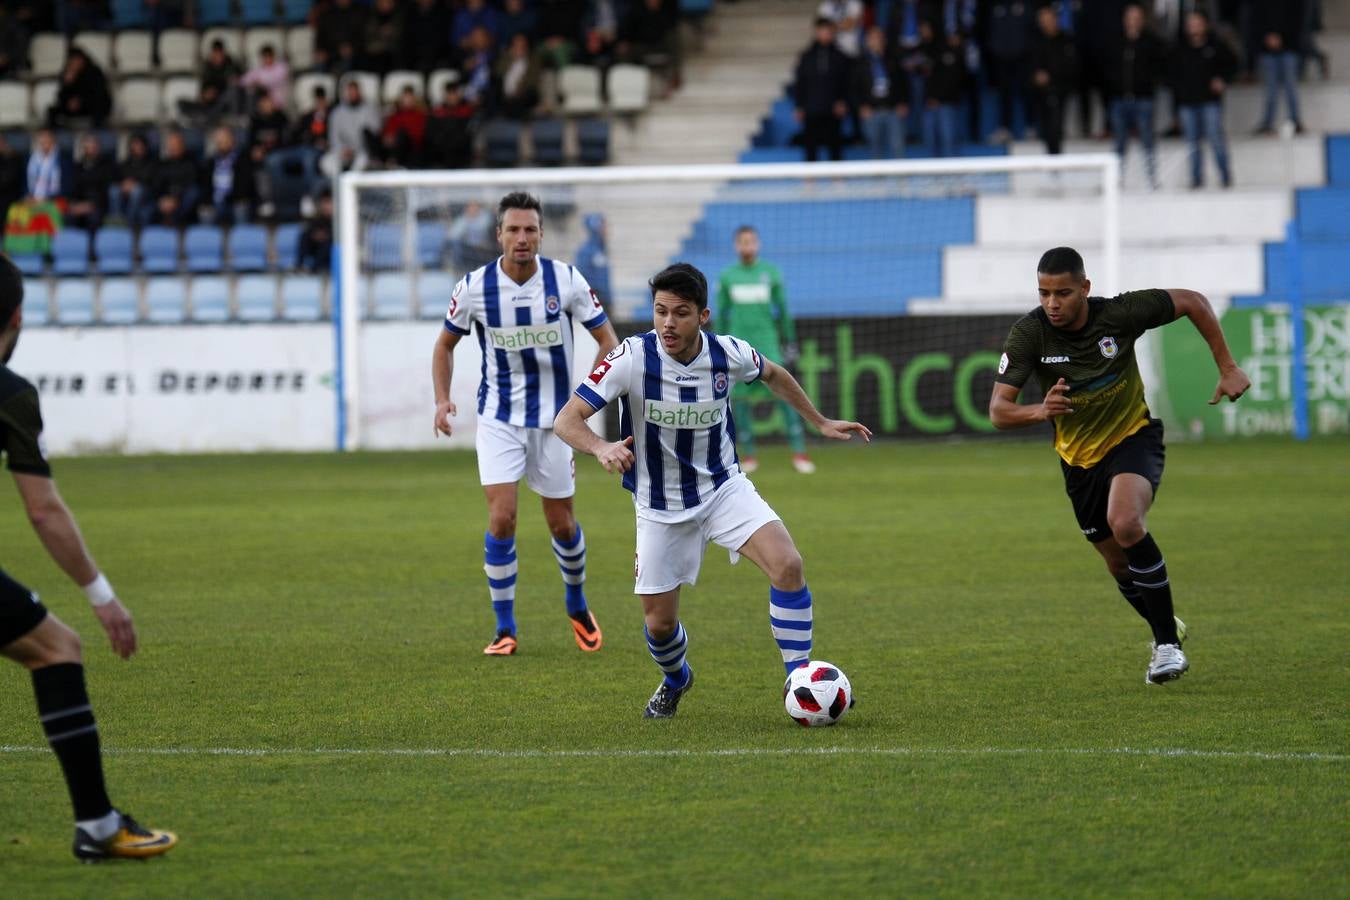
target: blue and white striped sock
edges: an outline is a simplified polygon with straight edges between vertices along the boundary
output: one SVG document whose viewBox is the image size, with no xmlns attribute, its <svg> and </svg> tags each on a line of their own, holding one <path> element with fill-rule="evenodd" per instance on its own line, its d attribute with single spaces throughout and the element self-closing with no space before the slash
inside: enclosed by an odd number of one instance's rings
<svg viewBox="0 0 1350 900">
<path fill-rule="evenodd" d="M 780 649 L 786 672 L 790 674 L 794 670 L 809 661 L 812 647 L 812 626 L 813 622 L 812 597 L 808 586 L 804 585 L 800 590 L 791 592 L 770 587 L 770 619 L 772 633 Z"/>
<path fill-rule="evenodd" d="M 687 635 L 682 623 L 677 623 L 677 628 L 673 634 L 659 641 L 644 629 L 644 633 L 651 656 L 665 674 L 665 683 L 674 689 L 681 689 L 689 682 L 690 670 L 686 662 Z"/>
<path fill-rule="evenodd" d="M 588 609 L 583 589 L 585 578 L 586 548 L 584 536 L 581 526 L 577 522 L 574 536 L 570 542 L 565 542 L 556 538 L 552 539 L 552 548 L 559 566 L 566 593 L 566 607 L 569 615 L 580 613 Z"/>
<path fill-rule="evenodd" d="M 513 609 L 518 568 L 514 537 L 499 540 L 490 533 L 485 533 L 485 570 L 494 612 L 497 618 L 498 631 L 506 630 L 514 635 L 516 631 Z"/>
</svg>

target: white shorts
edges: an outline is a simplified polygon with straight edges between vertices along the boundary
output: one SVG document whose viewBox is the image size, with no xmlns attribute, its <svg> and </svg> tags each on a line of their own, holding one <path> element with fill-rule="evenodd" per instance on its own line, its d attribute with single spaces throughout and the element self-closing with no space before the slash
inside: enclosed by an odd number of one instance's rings
<svg viewBox="0 0 1350 900">
<path fill-rule="evenodd" d="M 636 524 L 635 595 L 661 594 L 685 584 L 695 585 L 706 544 L 711 541 L 728 550 L 733 564 L 739 560 L 738 551 L 762 525 L 781 520 L 744 475 L 736 475 L 715 492 L 709 501 L 691 510 L 676 513 L 636 508 Z"/>
<path fill-rule="evenodd" d="M 477 425 L 476 446 L 481 485 L 516 483 L 524 474 L 529 488 L 542 497 L 554 499 L 571 497 L 574 493 L 574 463 L 572 449 L 549 429 L 509 425 L 494 419 L 479 418 Z"/>
</svg>

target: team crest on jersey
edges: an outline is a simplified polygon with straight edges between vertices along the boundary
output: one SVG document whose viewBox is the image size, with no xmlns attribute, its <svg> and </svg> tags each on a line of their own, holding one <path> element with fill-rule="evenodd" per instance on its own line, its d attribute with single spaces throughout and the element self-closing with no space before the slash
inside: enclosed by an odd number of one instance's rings
<svg viewBox="0 0 1350 900">
<path fill-rule="evenodd" d="M 727 390 L 728 384 L 728 378 L 726 372 L 717 372 L 714 377 L 713 382 L 715 392 L 719 394 L 723 393 Z"/>
<path fill-rule="evenodd" d="M 556 313 L 560 310 L 560 305 L 558 297 L 550 294 L 546 299 L 545 306 L 547 313 L 551 315 Z"/>
<path fill-rule="evenodd" d="M 1107 336 L 1098 341 L 1098 345 L 1102 356 L 1108 359 L 1114 358 L 1118 352 L 1118 346 L 1114 337 Z"/>
</svg>

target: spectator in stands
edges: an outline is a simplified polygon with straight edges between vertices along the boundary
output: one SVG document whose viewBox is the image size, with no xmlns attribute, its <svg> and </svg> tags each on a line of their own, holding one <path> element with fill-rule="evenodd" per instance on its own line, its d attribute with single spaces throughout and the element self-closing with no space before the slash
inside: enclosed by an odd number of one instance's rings
<svg viewBox="0 0 1350 900">
<path fill-rule="evenodd" d="M 47 122 L 51 128 L 77 121 L 89 121 L 96 127 L 102 127 L 110 114 L 112 101 L 107 79 L 104 73 L 80 47 L 72 45 L 69 49 L 60 79 L 60 84 L 54 105 L 48 109 Z"/>
<path fill-rule="evenodd" d="M 486 29 L 479 27 L 470 32 L 466 46 L 466 52 L 462 66 L 462 79 L 465 95 L 470 101 L 478 105 L 486 105 L 490 99 L 493 79 L 493 57 L 494 45 L 490 34 Z"/>
<path fill-rule="evenodd" d="M 1252 0 L 1254 20 L 1261 47 L 1259 61 L 1265 94 L 1264 115 L 1255 133 L 1259 135 L 1275 134 L 1276 119 L 1279 93 L 1283 90 L 1286 99 L 1289 119 L 1293 122 L 1295 133 L 1304 132 L 1300 114 L 1297 84 L 1306 0 Z"/>
<path fill-rule="evenodd" d="M 1179 46 L 1172 59 L 1172 82 L 1183 131 L 1188 145 L 1191 189 L 1199 189 L 1203 184 L 1200 140 L 1202 135 L 1211 144 L 1223 188 L 1231 186 L 1231 175 L 1223 121 L 1223 97 L 1228 84 L 1236 74 L 1237 60 L 1224 41 L 1218 39 L 1212 34 L 1208 16 L 1201 12 L 1190 12 L 1186 18 L 1186 40 Z"/>
<path fill-rule="evenodd" d="M 496 113 L 504 117 L 521 120 L 528 119 L 540 101 L 540 82 L 541 74 L 537 60 L 533 56 L 528 37 L 519 33 L 512 40 L 507 51 L 497 62 L 495 69 L 494 107 Z"/>
<path fill-rule="evenodd" d="M 423 159 L 428 116 L 421 99 L 411 85 L 403 87 L 393 109 L 385 120 L 381 132 L 381 139 L 384 160 L 390 167 L 411 168 L 420 167 Z"/>
<path fill-rule="evenodd" d="M 286 114 L 275 106 L 271 94 L 263 93 L 258 96 L 249 124 L 247 139 L 247 150 L 255 166 L 261 166 L 266 156 L 285 145 L 290 129 L 290 123 Z"/>
<path fill-rule="evenodd" d="M 324 274 L 330 271 L 333 240 L 333 206 L 331 193 L 325 189 L 317 198 L 314 214 L 307 219 L 301 234 L 297 249 L 296 268 L 302 271 Z"/>
<path fill-rule="evenodd" d="M 538 19 L 534 10 L 523 0 L 504 0 L 501 13 L 498 19 L 497 36 L 500 47 L 505 48 L 516 34 L 525 34 L 533 40 L 537 32 Z"/>
<path fill-rule="evenodd" d="M 1081 133 L 1104 140 L 1109 133 L 1111 97 L 1106 78 L 1106 59 L 1117 40 L 1123 15 L 1125 0 L 1092 0 L 1081 4 L 1073 21 L 1079 49 L 1080 71 L 1079 96 L 1079 118 Z M 1100 99 L 1103 118 L 1102 126 L 1094 131 L 1094 96 Z"/>
<path fill-rule="evenodd" d="M 399 54 L 403 44 L 404 14 L 395 0 L 376 0 L 366 20 L 364 42 L 363 68 L 383 75 L 396 68 L 405 68 L 399 62 Z"/>
<path fill-rule="evenodd" d="M 7 221 L 9 208 L 13 204 L 22 200 L 26 193 L 26 163 L 22 156 L 11 147 L 4 135 L 0 132 L 0 225 Z"/>
<path fill-rule="evenodd" d="M 453 18 L 448 7 L 442 0 L 417 0 L 406 14 L 403 32 L 403 63 L 408 68 L 427 73 L 439 68 L 453 67 L 458 58 L 452 47 L 450 36 Z"/>
<path fill-rule="evenodd" d="M 470 167 L 473 160 L 473 122 L 477 107 L 464 96 L 462 85 L 456 81 L 446 82 L 442 101 L 433 110 L 427 126 L 427 142 L 428 162 L 430 166 L 457 169 Z"/>
<path fill-rule="evenodd" d="M 600 213 L 589 213 L 583 217 L 583 224 L 587 233 L 587 239 L 578 249 L 574 257 L 575 264 L 592 288 L 598 295 L 602 303 L 608 304 L 612 302 L 612 296 L 610 282 L 610 264 L 607 248 L 607 225 L 605 217 Z"/>
<path fill-rule="evenodd" d="M 28 66 L 28 49 L 30 41 L 30 33 L 23 21 L 13 14 L 7 5 L 0 5 L 0 79 L 18 78 Z"/>
<path fill-rule="evenodd" d="M 37 132 L 30 154 L 26 169 L 27 198 L 40 201 L 56 200 L 67 197 L 72 191 L 74 186 L 73 167 L 71 161 L 58 145 L 54 131 L 49 128 L 42 128 Z"/>
<path fill-rule="evenodd" d="M 377 141 L 382 125 L 378 112 L 373 104 L 366 102 L 362 95 L 360 83 L 355 78 L 347 81 L 343 89 L 345 101 L 329 116 L 329 153 L 322 159 L 321 166 L 326 175 L 333 177 L 337 172 L 349 170 L 361 171 L 369 166 L 369 148 Z"/>
<path fill-rule="evenodd" d="M 368 12 L 367 7 L 356 3 L 352 0 L 333 0 L 329 5 L 319 7 L 315 14 L 315 49 L 329 65 L 331 72 L 336 67 L 342 67 L 344 58 L 352 67 L 363 51 L 359 43 L 364 37 L 366 19 Z"/>
<path fill-rule="evenodd" d="M 300 117 L 289 143 L 309 146 L 323 153 L 328 151 L 328 129 L 331 105 L 326 88 L 321 84 L 314 87 L 312 96 L 313 108 Z"/>
<path fill-rule="evenodd" d="M 1035 111 L 1039 132 L 1049 154 L 1060 154 L 1062 149 L 1066 100 L 1076 84 L 1078 73 L 1078 47 L 1072 36 L 1062 31 L 1060 18 L 1055 8 L 1047 6 L 1039 10 L 1037 16 L 1039 35 L 1032 48 L 1030 60 L 1032 95 L 1035 99 Z"/>
<path fill-rule="evenodd" d="M 224 126 L 217 128 L 213 134 L 214 149 L 202 170 L 203 180 L 203 195 L 208 198 L 213 220 L 217 225 L 228 226 L 251 220 L 257 199 L 254 160 L 246 148 L 240 146 L 232 129 Z"/>
<path fill-rule="evenodd" d="M 1329 74 L 1329 55 L 1317 45 L 1316 34 L 1324 29 L 1323 12 L 1323 0 L 1303 0 L 1304 4 L 1303 26 L 1301 36 L 1300 48 L 1301 52 L 1299 72 L 1300 80 L 1305 76 L 1308 61 L 1317 61 L 1322 81 L 1328 80 Z"/>
<path fill-rule="evenodd" d="M 1033 11 L 1030 3 L 1019 0 L 995 0 L 990 6 L 986 19 L 985 44 L 991 77 L 998 91 L 999 103 L 999 119 L 997 128 L 990 136 L 991 143 L 1005 143 L 1012 139 L 1015 107 L 1019 104 L 1026 108 L 1024 91 L 1029 79 L 1029 60 L 1034 29 Z"/>
<path fill-rule="evenodd" d="M 860 119 L 862 131 L 872 159 L 887 159 L 903 157 L 905 153 L 904 123 L 908 115 L 910 99 L 910 78 L 900 67 L 897 55 L 888 49 L 884 28 L 875 24 L 867 31 L 865 45 L 853 67 L 852 98 Z"/>
<path fill-rule="evenodd" d="M 491 46 L 497 46 L 497 33 L 498 23 L 496 10 L 487 4 L 486 0 L 464 0 L 464 4 L 455 14 L 452 27 L 451 38 L 453 44 L 467 54 L 475 51 L 470 45 L 471 36 L 476 29 L 482 28 L 487 32 Z"/>
<path fill-rule="evenodd" d="M 588 27 L 583 31 L 582 40 L 576 56 L 577 63 L 596 67 L 603 75 L 617 62 L 617 42 L 614 35 L 599 27 Z M 536 52 L 536 59 L 540 56 Z"/>
<path fill-rule="evenodd" d="M 469 201 L 461 214 L 451 225 L 447 232 L 447 240 L 451 255 L 451 270 L 468 272 L 491 261 L 499 252 L 495 240 L 496 222 L 492 210 L 475 201 Z"/>
<path fill-rule="evenodd" d="M 924 129 L 925 146 L 932 157 L 948 157 L 958 155 L 958 131 L 960 107 L 965 95 L 966 72 L 962 37 L 959 33 L 947 34 L 937 32 L 930 21 L 925 19 L 920 26 L 922 39 L 921 48 L 925 56 Z"/>
<path fill-rule="evenodd" d="M 184 227 L 195 219 L 197 202 L 200 196 L 200 168 L 198 162 L 189 155 L 183 135 L 178 131 L 170 131 L 166 137 L 163 157 L 154 168 L 151 185 L 155 206 L 155 219 L 162 224 Z"/>
<path fill-rule="evenodd" d="M 1126 6 L 1123 16 L 1123 34 L 1107 60 L 1106 78 L 1112 97 L 1110 112 L 1111 126 L 1115 136 L 1115 150 L 1124 162 L 1130 130 L 1137 132 L 1144 149 L 1149 185 L 1157 187 L 1155 142 L 1154 107 L 1155 93 L 1159 77 L 1165 74 L 1166 63 L 1164 49 L 1159 39 L 1146 29 L 1145 12 L 1139 4 L 1132 3 Z"/>
<path fill-rule="evenodd" d="M 540 0 L 535 4 L 537 11 L 537 32 L 541 66 L 546 69 L 558 70 L 572 62 L 577 51 L 581 33 L 581 26 L 585 13 L 585 0 Z"/>
<path fill-rule="evenodd" d="M 662 0 L 641 0 L 632 5 L 620 24 L 616 49 L 617 57 L 624 62 L 643 65 L 662 71 L 673 85 L 678 85 L 681 77 L 680 64 L 681 58 L 676 21 L 672 19 Z"/>
<path fill-rule="evenodd" d="M 239 80 L 241 72 L 238 64 L 228 53 L 222 40 L 217 39 L 212 41 L 206 57 L 202 64 L 199 85 L 199 95 L 196 109 L 184 109 L 184 113 L 202 115 L 209 121 L 213 121 L 221 116 L 234 114 L 240 107 L 239 98 Z"/>
<path fill-rule="evenodd" d="M 140 228 L 149 223 L 156 208 L 151 189 L 156 163 L 151 153 L 147 138 L 143 134 L 137 133 L 128 138 L 127 155 L 120 165 L 119 179 L 109 187 L 108 202 L 108 221 Z"/>
<path fill-rule="evenodd" d="M 73 188 L 70 193 L 67 214 L 73 224 L 91 231 L 97 231 L 101 226 L 107 213 L 111 187 L 117 178 L 117 167 L 113 154 L 104 152 L 96 135 L 88 132 L 80 137 L 79 156 L 74 166 Z"/>
<path fill-rule="evenodd" d="M 792 91 L 795 117 L 803 126 L 802 137 L 806 161 L 817 161 L 822 144 L 828 149 L 832 160 L 842 160 L 842 121 L 847 112 L 847 100 L 850 77 L 850 60 L 836 47 L 834 23 L 829 18 L 819 17 L 815 20 L 815 40 L 802 54 L 796 66 Z"/>
<path fill-rule="evenodd" d="M 835 24 L 835 44 L 847 57 L 854 58 L 860 55 L 863 38 L 863 25 L 864 9 L 862 0 L 821 0 L 816 13 L 817 17 L 829 18 Z"/>
<path fill-rule="evenodd" d="M 272 45 L 263 45 L 260 50 L 258 63 L 239 79 L 240 86 L 251 91 L 269 93 L 277 109 L 284 109 L 288 103 L 291 77 L 288 64 L 278 58 Z"/>
</svg>

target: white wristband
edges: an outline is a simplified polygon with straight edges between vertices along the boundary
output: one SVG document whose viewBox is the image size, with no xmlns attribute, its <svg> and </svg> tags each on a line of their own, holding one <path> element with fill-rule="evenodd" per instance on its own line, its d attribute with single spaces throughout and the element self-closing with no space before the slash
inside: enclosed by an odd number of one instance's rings
<svg viewBox="0 0 1350 900">
<path fill-rule="evenodd" d="M 104 574 L 100 573 L 94 580 L 82 588 L 93 606 L 102 606 L 115 600 L 115 594 L 108 580 Z"/>
</svg>

